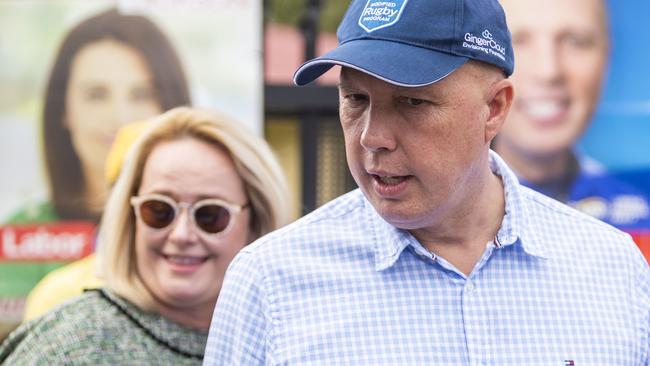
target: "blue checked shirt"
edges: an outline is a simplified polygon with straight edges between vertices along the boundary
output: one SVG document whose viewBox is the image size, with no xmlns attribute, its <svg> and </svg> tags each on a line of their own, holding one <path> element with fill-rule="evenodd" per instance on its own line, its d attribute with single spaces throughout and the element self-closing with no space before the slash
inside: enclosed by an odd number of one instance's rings
<svg viewBox="0 0 650 366">
<path fill-rule="evenodd" d="M 383 220 L 358 190 L 337 199 L 290 225 L 262 238 L 242 251 L 232 263 L 227 273 L 214 314 L 204 360 L 205 365 L 539 365 L 547 366 L 582 365 L 649 365 L 650 270 L 633 241 L 624 233 L 520 185 L 512 172 L 495 153 L 491 153 L 490 163 L 493 171 L 502 178 L 505 189 L 506 212 L 495 240 L 486 244 L 485 252 L 470 275 L 466 276 L 445 260 L 428 253 L 410 233 L 395 228 Z"/>
</svg>

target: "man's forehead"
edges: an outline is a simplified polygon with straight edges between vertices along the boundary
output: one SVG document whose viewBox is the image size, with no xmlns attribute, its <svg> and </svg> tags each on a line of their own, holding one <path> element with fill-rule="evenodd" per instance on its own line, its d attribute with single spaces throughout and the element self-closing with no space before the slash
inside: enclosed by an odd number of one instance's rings
<svg viewBox="0 0 650 366">
<path fill-rule="evenodd" d="M 561 23 L 570 20 L 569 24 L 575 23 L 590 26 L 595 26 L 607 30 L 608 24 L 607 5 L 604 0 L 574 0 L 567 2 L 563 0 L 552 0 L 543 2 L 539 2 L 535 0 L 499 0 L 505 10 L 509 25 L 519 27 L 529 27 L 534 24 L 547 21 L 546 19 Z M 554 17 L 549 18 L 550 14 Z M 551 23 L 546 25 L 550 27 Z"/>
</svg>

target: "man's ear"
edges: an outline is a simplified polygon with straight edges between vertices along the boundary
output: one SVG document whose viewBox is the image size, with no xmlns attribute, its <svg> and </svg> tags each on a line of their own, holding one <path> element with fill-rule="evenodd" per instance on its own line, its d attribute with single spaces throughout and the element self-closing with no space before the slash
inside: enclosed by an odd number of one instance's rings
<svg viewBox="0 0 650 366">
<path fill-rule="evenodd" d="M 514 86 L 510 79 L 502 79 L 494 82 L 489 92 L 487 101 L 489 109 L 489 114 L 485 128 L 485 143 L 489 143 L 499 132 L 509 112 L 514 96 Z"/>
</svg>

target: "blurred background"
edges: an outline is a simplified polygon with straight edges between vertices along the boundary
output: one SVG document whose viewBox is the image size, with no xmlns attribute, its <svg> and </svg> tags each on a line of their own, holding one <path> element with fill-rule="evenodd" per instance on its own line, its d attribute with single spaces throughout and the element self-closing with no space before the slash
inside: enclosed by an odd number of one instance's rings
<svg viewBox="0 0 650 366">
<path fill-rule="evenodd" d="M 610 29 L 612 40 L 610 67 L 603 94 L 594 120 L 579 144 L 584 150 L 611 170 L 632 181 L 646 191 L 650 191 L 650 74 L 650 49 L 646 46 L 650 35 L 650 25 L 645 15 L 650 14 L 650 2 L 642 0 L 618 1 L 608 1 L 610 20 Z"/>
<path fill-rule="evenodd" d="M 2 0 L 0 5 L 0 101 L 0 170 L 7 179 L 0 179 L 0 218 L 5 218 L 27 202 L 45 199 L 48 193 L 43 181 L 40 127 L 46 83 L 57 50 L 67 30 L 88 16 L 113 6 L 126 13 L 145 15 L 161 27 L 175 47 L 184 67 L 194 105 L 213 108 L 226 112 L 257 132 L 262 133 L 263 124 L 262 33 L 262 5 L 257 1 L 122 1 L 76 1 Z"/>
</svg>

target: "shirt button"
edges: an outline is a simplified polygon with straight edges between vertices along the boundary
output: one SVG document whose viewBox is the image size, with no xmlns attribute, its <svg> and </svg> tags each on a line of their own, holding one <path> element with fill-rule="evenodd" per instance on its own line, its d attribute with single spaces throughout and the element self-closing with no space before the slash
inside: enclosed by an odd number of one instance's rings
<svg viewBox="0 0 650 366">
<path fill-rule="evenodd" d="M 433 254 L 430 255 L 432 256 L 429 256 L 423 253 L 419 253 L 417 254 L 422 260 L 427 261 L 436 261 L 437 259 L 437 257 Z"/>
<path fill-rule="evenodd" d="M 473 292 L 475 289 L 475 284 L 473 282 L 469 281 L 468 280 L 465 286 L 465 289 L 469 292 Z"/>
</svg>

